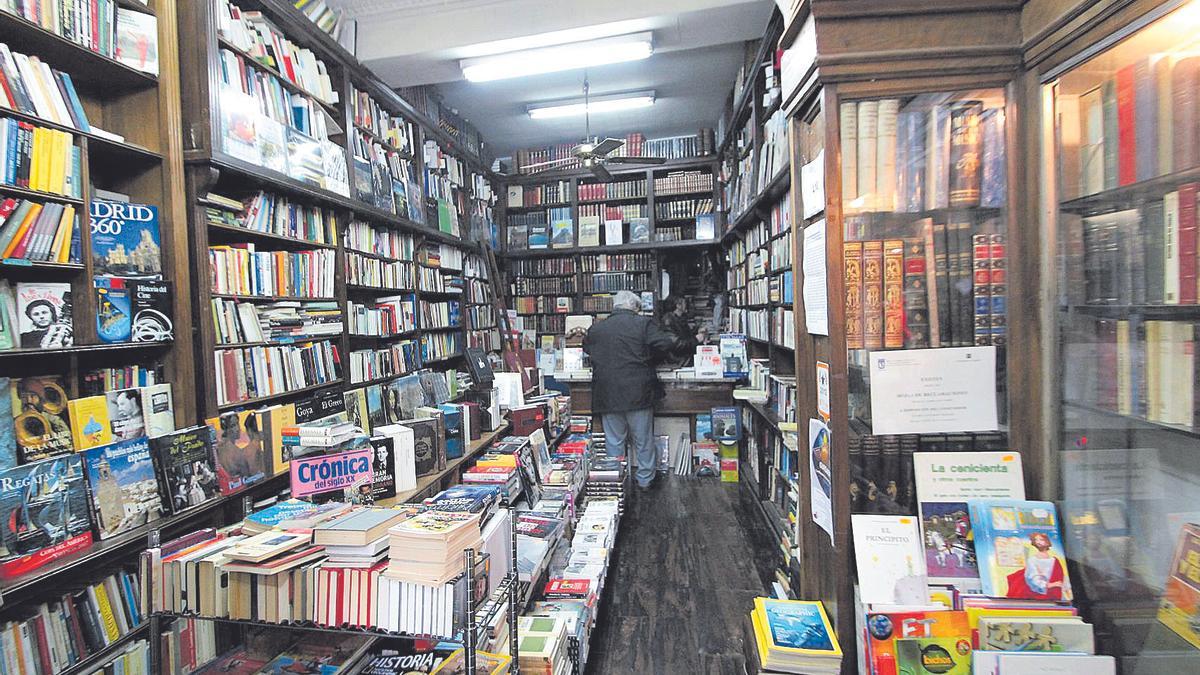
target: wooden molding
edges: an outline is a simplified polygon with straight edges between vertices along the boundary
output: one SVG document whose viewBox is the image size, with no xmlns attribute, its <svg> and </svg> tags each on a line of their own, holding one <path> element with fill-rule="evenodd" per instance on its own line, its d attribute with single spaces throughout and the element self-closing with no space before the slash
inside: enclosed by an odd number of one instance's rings
<svg viewBox="0 0 1200 675">
<path fill-rule="evenodd" d="M 887 0 L 883 2 L 876 0 L 813 0 L 811 11 L 818 20 L 831 18 L 842 19 L 850 19 L 872 17 L 928 15 L 939 14 L 956 14 L 1001 11 L 1019 11 L 1026 0 Z"/>
</svg>

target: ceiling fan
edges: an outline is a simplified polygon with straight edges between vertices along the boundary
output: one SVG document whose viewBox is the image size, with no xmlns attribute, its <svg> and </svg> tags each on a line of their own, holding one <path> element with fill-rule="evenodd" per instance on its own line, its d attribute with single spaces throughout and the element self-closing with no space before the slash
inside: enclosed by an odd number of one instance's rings
<svg viewBox="0 0 1200 675">
<path fill-rule="evenodd" d="M 572 150 L 572 156 L 529 165 L 524 168 L 529 170 L 558 168 L 569 164 L 578 163 L 587 168 L 601 181 L 608 182 L 614 179 L 605 164 L 630 164 L 661 165 L 667 160 L 661 157 L 610 156 L 610 154 L 626 144 L 625 140 L 614 138 L 605 138 L 601 140 L 590 133 L 589 92 L 589 82 L 586 74 L 583 85 L 585 121 L 585 139 Z"/>
</svg>

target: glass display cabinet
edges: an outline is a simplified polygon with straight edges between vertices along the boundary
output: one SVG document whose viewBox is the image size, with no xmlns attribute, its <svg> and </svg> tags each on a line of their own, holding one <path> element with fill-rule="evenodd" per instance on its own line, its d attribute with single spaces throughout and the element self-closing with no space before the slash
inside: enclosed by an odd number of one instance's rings
<svg viewBox="0 0 1200 675">
<path fill-rule="evenodd" d="M 1200 448 L 1200 399 L 1196 395 L 1200 307 L 1197 254 L 1197 196 L 1200 191 L 1200 137 L 1197 96 L 1200 85 L 1200 4 L 1168 3 L 1042 78 L 1045 231 L 1057 242 L 1054 363 L 1056 443 L 1060 506 L 1069 566 L 1081 610 L 1096 627 L 1098 650 L 1118 656 L 1121 673 L 1200 672 Z"/>
</svg>

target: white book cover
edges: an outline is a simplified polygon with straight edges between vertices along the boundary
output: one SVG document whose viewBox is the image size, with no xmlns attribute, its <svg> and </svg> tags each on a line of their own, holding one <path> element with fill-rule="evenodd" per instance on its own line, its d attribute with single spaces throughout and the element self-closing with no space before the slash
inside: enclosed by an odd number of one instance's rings
<svg viewBox="0 0 1200 675">
<path fill-rule="evenodd" d="M 927 605 L 929 601 L 925 560 L 917 518 L 910 516 L 897 516 L 857 514 L 851 516 L 861 602 L 872 605 Z"/>
<path fill-rule="evenodd" d="M 1013 452 L 918 453 L 913 455 L 915 484 L 927 572 L 930 584 L 953 584 L 963 591 L 979 590 L 981 586 L 971 532 L 967 501 L 972 499 L 1025 498 L 1021 454 Z"/>
<path fill-rule="evenodd" d="M 415 439 L 413 429 L 404 425 L 395 424 L 378 426 L 375 430 L 376 435 L 385 435 L 393 438 L 393 470 L 396 493 L 401 493 L 415 489 L 417 482 L 415 462 Z"/>
<path fill-rule="evenodd" d="M 701 345 L 696 348 L 696 352 L 694 362 L 694 372 L 696 378 L 721 378 L 723 375 L 723 368 L 719 345 Z"/>
<path fill-rule="evenodd" d="M 995 652 L 975 650 L 972 655 L 973 663 L 973 675 L 1078 675 L 1082 673 L 1089 675 L 1116 675 L 1116 670 L 1114 657 L 1058 653 L 1027 653 Z"/>
<path fill-rule="evenodd" d="M 896 209 L 897 131 L 899 99 L 885 99 L 880 101 L 878 106 L 876 167 L 876 210 L 891 211 Z"/>
<path fill-rule="evenodd" d="M 858 174 L 857 180 L 859 192 L 854 206 L 864 210 L 870 210 L 874 207 L 876 181 L 878 141 L 878 119 L 879 101 L 863 101 L 858 104 L 857 148 L 858 152 L 857 164 Z"/>
<path fill-rule="evenodd" d="M 839 123 L 841 144 L 842 162 L 842 196 L 845 201 L 852 201 L 858 197 L 857 148 L 857 103 L 850 102 L 840 104 L 840 119 Z"/>
<path fill-rule="evenodd" d="M 1175 191 L 1166 194 L 1163 199 L 1164 255 L 1163 277 L 1164 281 L 1164 304 L 1180 304 L 1180 273 L 1179 222 L 1179 192 Z"/>
<path fill-rule="evenodd" d="M 604 221 L 605 239 L 605 245 L 611 246 L 623 244 L 623 221 L 618 219 Z"/>
</svg>

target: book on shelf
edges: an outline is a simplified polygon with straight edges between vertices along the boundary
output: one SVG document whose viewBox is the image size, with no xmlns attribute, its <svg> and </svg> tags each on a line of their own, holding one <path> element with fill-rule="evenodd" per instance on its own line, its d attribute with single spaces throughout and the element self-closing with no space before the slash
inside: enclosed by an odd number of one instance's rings
<svg viewBox="0 0 1200 675">
<path fill-rule="evenodd" d="M 60 282 L 17 282 L 15 289 L 15 297 L 12 313 L 16 315 L 16 331 L 19 335 L 19 346 L 25 349 L 50 349 L 68 347 L 74 345 L 73 330 L 73 304 L 71 300 L 71 284 Z"/>
<path fill-rule="evenodd" d="M 73 448 L 71 427 L 69 420 L 69 399 L 63 377 L 59 375 L 44 375 L 9 379 L 9 399 L 11 406 L 15 454 L 18 463 L 25 464 L 50 457 L 70 453 Z"/>
<path fill-rule="evenodd" d="M 130 67 L 156 76 L 159 71 L 158 36 L 157 17 L 131 8 L 118 7 L 116 11 L 116 24 L 114 57 L 119 61 Z"/>
<path fill-rule="evenodd" d="M 50 562 L 87 548 L 92 542 L 89 500 L 81 455 L 75 454 L 34 461 L 0 471 L 0 514 L 7 525 L 4 539 L 0 544 L 0 578 L 10 578 L 30 573 Z"/>
<path fill-rule="evenodd" d="M 37 57 L 11 51 L 6 44 L 0 42 L 0 78 L 5 86 L 0 87 L 0 105 L 30 115 L 85 132 L 92 131 L 71 76 L 67 73 L 51 68 Z"/>
<path fill-rule="evenodd" d="M 213 433 L 213 442 L 219 486 L 222 494 L 229 494 L 249 485 L 262 481 L 266 476 L 266 460 L 261 432 L 251 411 L 232 411 L 210 419 L 206 423 Z"/>
<path fill-rule="evenodd" d="M 177 514 L 204 503 L 220 495 L 216 461 L 212 443 L 212 431 L 206 424 L 175 431 L 151 440 L 150 446 L 158 481 L 158 493 L 162 501 L 164 514 Z"/>
<path fill-rule="evenodd" d="M 969 502 L 970 518 L 984 594 L 991 597 L 1070 601 L 1073 597 L 1059 526 L 1058 514 L 1054 503 L 1013 499 L 982 499 Z"/>
<path fill-rule="evenodd" d="M 7 259 L 26 260 L 31 262 L 78 263 L 80 242 L 78 215 L 74 205 L 7 198 L 0 205 L 0 255 Z"/>
<path fill-rule="evenodd" d="M 83 453 L 90 489 L 92 512 L 99 536 L 103 540 L 148 523 L 160 517 L 163 505 L 158 492 L 158 485 L 148 439 L 139 438 L 134 440 L 119 441 L 109 445 L 92 448 Z"/>
</svg>

